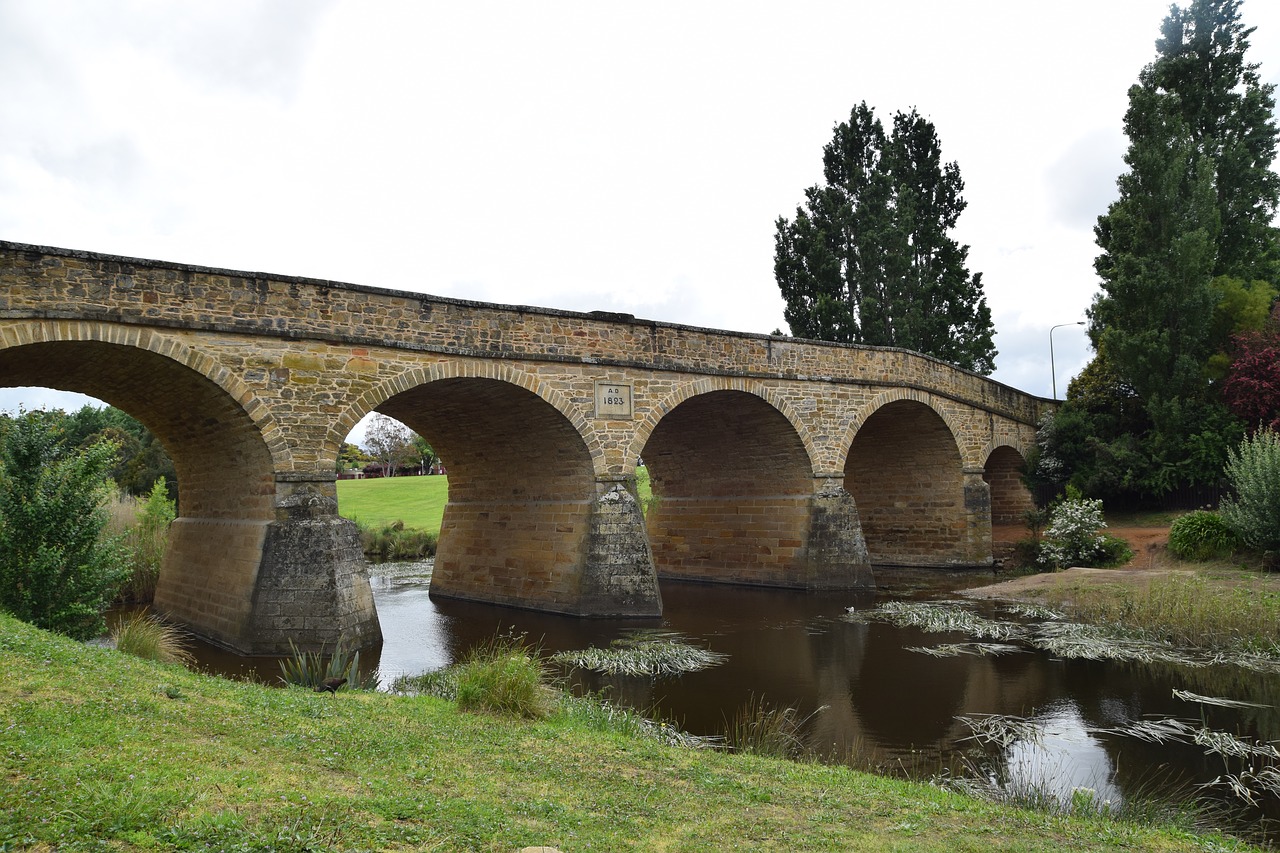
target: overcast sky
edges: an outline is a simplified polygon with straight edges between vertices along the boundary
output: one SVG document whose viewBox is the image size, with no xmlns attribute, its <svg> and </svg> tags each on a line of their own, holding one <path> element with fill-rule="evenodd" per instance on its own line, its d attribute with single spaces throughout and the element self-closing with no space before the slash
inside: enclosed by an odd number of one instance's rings
<svg viewBox="0 0 1280 853">
<path fill-rule="evenodd" d="M 1038 395 L 1050 396 L 1049 327 L 1083 319 L 1097 287 L 1092 226 L 1114 196 L 1126 142 L 1122 128 L 1127 89 L 1150 60 L 1168 4 L 1162 0 L 807 2 L 378 2 L 374 0 L 225 0 L 181 3 L 164 0 L 0 0 L 0 239 L 218 267 L 313 277 L 501 303 L 627 312 L 646 319 L 761 333 L 786 326 L 772 268 L 776 218 L 793 216 L 805 188 L 821 180 L 821 149 L 854 105 L 865 99 L 884 121 L 914 106 L 936 125 L 945 159 L 959 162 L 968 206 L 954 235 L 970 247 L 970 268 L 981 273 L 997 333 L 996 380 Z M 1267 81 L 1280 82 L 1280 1 L 1245 0 L 1243 20 L 1256 28 L 1249 56 Z M 1054 332 L 1058 395 L 1090 356 L 1082 326 Z M 66 399 L 5 392 L 0 407 Z"/>
</svg>

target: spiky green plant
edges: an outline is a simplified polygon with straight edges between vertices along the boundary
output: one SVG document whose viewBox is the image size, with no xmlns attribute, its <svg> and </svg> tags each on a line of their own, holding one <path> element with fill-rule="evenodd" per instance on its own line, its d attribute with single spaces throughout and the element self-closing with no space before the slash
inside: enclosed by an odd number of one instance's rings
<svg viewBox="0 0 1280 853">
<path fill-rule="evenodd" d="M 339 638 L 331 655 L 326 655 L 323 647 L 318 651 L 302 651 L 290 640 L 291 655 L 279 662 L 281 670 L 281 680 L 287 684 L 307 687 L 314 690 L 319 689 L 325 680 L 331 678 L 346 678 L 346 687 L 353 689 L 372 686 L 361 680 L 359 669 L 359 651 L 347 649 L 344 638 Z"/>
</svg>

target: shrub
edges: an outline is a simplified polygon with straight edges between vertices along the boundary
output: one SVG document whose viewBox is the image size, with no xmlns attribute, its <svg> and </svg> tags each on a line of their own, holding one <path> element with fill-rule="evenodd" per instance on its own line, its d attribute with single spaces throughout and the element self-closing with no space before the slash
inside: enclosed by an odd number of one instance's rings
<svg viewBox="0 0 1280 853">
<path fill-rule="evenodd" d="M 115 539 L 101 536 L 106 520 L 105 504 L 112 488 L 105 476 L 116 456 L 115 445 L 100 442 L 78 450 L 66 446 L 50 412 L 23 412 L 6 423 L 0 443 L 0 608 L 38 627 L 86 640 L 104 632 L 103 610 L 115 596 L 125 576 L 122 553 Z"/>
<path fill-rule="evenodd" d="M 437 533 L 417 528 L 407 528 L 401 520 L 376 527 L 360 525 L 362 548 L 367 557 L 376 561 L 400 561 L 421 559 L 435 554 L 438 538 Z"/>
<path fill-rule="evenodd" d="M 536 719 L 548 716 L 554 706 L 554 693 L 545 682 L 545 670 L 535 651 L 518 638 L 498 637 L 473 649 L 457 667 L 456 701 L 460 709 Z"/>
<path fill-rule="evenodd" d="M 1107 557 L 1106 538 L 1097 532 L 1106 526 L 1103 516 L 1102 500 L 1082 498 L 1077 490 L 1068 486 L 1067 497 L 1051 507 L 1049 523 L 1043 534 L 1040 555 L 1043 564 L 1056 569 L 1071 566 L 1099 566 Z"/>
<path fill-rule="evenodd" d="M 1203 510 L 1198 510 L 1177 518 L 1170 527 L 1169 548 L 1176 555 L 1185 559 L 1201 561 L 1228 557 L 1239 545 L 1239 538 L 1219 513 Z"/>
<path fill-rule="evenodd" d="M 1223 501 L 1220 510 L 1221 516 L 1226 523 L 1246 545 L 1264 551 L 1280 550 L 1280 433 L 1264 428 L 1251 437 L 1246 437 L 1237 448 L 1228 450 L 1228 460 L 1225 472 L 1236 496 Z"/>
<path fill-rule="evenodd" d="M 120 621 L 112 631 L 111 636 L 118 650 L 144 659 L 167 663 L 177 663 L 187 666 L 195 660 L 187 647 L 184 634 L 180 630 L 157 617 L 142 611 Z"/>
<path fill-rule="evenodd" d="M 167 544 L 169 528 L 176 516 L 175 505 L 168 497 L 167 487 L 163 479 L 157 479 L 145 501 L 134 499 L 139 506 L 133 524 L 124 531 L 123 542 L 129 574 L 121 591 L 121 599 L 136 603 L 145 603 L 153 600 L 163 557 Z"/>
</svg>

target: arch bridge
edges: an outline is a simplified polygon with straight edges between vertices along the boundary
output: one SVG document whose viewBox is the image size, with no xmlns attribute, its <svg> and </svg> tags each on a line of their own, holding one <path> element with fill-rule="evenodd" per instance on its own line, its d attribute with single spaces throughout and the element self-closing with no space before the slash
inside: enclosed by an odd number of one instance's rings
<svg viewBox="0 0 1280 853">
<path fill-rule="evenodd" d="M 586 616 L 655 616 L 661 614 L 660 578 L 818 589 L 870 587 L 873 564 L 928 566 L 991 564 L 993 523 L 1015 519 L 1031 502 L 1017 475 L 1047 401 L 912 352 L 708 330 L 608 314 L 503 306 L 311 279 L 240 272 L 0 241 L 0 386 L 43 386 L 93 395 L 131 414 L 155 434 L 175 461 L 182 501 L 160 572 L 155 607 L 200 635 L 243 653 L 275 653 L 346 639 L 359 647 L 381 638 L 356 527 L 337 514 L 335 468 L 342 441 L 361 418 L 375 410 L 396 418 L 426 438 L 449 465 L 450 487 L 432 582 L 432 594 Z M 638 503 L 635 476 L 640 458 L 648 468 L 655 498 L 646 514 Z"/>
</svg>

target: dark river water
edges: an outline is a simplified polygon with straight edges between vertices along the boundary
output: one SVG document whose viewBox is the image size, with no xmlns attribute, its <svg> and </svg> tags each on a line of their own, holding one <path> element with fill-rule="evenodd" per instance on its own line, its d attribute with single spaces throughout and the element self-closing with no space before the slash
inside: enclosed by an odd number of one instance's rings
<svg viewBox="0 0 1280 853">
<path fill-rule="evenodd" d="M 876 766 L 927 777 L 962 763 L 1006 784 L 1037 786 L 1068 799 L 1075 788 L 1091 789 L 1097 802 L 1195 793 L 1236 805 L 1223 785 L 1195 789 L 1243 766 L 1192 743 L 1156 743 L 1114 731 L 1144 720 L 1174 719 L 1257 743 L 1280 740 L 1280 678 L 1224 664 L 1198 667 L 1068 660 L 1029 647 L 997 656 L 934 657 L 911 649 L 968 640 L 963 636 L 847 619 L 847 608 L 870 609 L 891 598 L 954 598 L 954 590 L 991 582 L 991 573 L 878 572 L 877 581 L 894 592 L 810 592 L 663 582 L 664 617 L 644 620 L 584 619 L 429 597 L 426 583 L 402 566 L 390 574 L 374 567 L 373 589 L 384 636 L 383 648 L 362 650 L 362 668 L 375 668 L 383 688 L 396 676 L 440 669 L 458 660 L 468 649 L 501 633 L 522 634 L 546 653 L 603 646 L 640 628 L 678 632 L 690 642 L 729 656 L 722 666 L 659 679 L 591 676 L 580 682 L 614 702 L 671 721 L 694 735 L 720 735 L 737 709 L 753 699 L 795 708 L 805 721 L 806 744 L 817 753 L 862 767 Z M 1007 714 L 1028 720 L 1034 732 L 996 744 L 976 740 L 964 719 Z M 263 681 L 276 681 L 280 670 L 275 659 L 245 659 L 202 647 L 198 656 L 207 668 L 235 676 L 255 668 Z M 1261 707 L 1221 707 L 1176 697 L 1174 690 L 1256 704 Z M 995 616 L 998 604 L 974 604 L 982 612 Z M 1261 820 L 1263 811 L 1251 810 L 1249 820 Z"/>
</svg>

